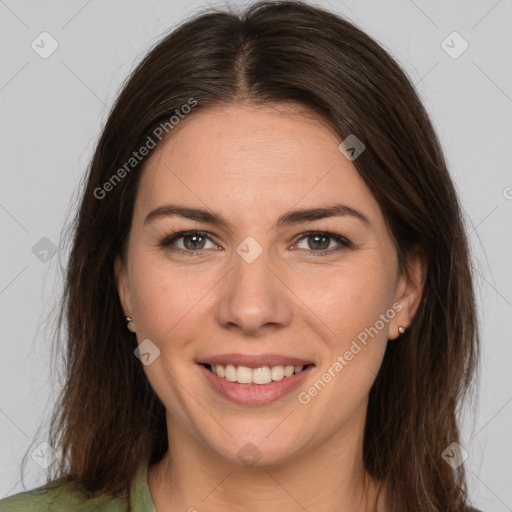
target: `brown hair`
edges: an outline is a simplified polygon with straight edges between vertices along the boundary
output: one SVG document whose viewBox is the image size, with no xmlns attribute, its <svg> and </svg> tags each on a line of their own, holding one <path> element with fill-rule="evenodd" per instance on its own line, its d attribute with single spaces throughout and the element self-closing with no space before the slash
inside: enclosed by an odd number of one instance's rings
<svg viewBox="0 0 512 512">
<path fill-rule="evenodd" d="M 428 269 L 421 302 L 409 329 L 395 342 L 388 344 L 383 363 L 370 393 L 364 441 L 364 466 L 372 476 L 386 481 L 392 511 L 453 512 L 463 509 L 467 495 L 464 465 L 454 470 L 440 456 L 450 443 L 459 441 L 458 414 L 472 384 L 478 358 L 478 330 L 467 240 L 457 197 L 437 136 L 411 82 L 389 53 L 355 25 L 330 12 L 299 2 L 259 2 L 239 14 L 214 9 L 188 20 L 160 41 L 138 65 L 124 85 L 107 120 L 92 159 L 74 223 L 74 236 L 67 269 L 60 324 L 66 333 L 66 380 L 51 422 L 49 443 L 63 451 L 53 478 L 59 477 L 74 482 L 87 492 L 126 494 L 139 464 L 159 461 L 168 449 L 164 407 L 149 384 L 139 360 L 133 355 L 137 339 L 127 331 L 114 276 L 115 255 L 122 254 L 129 230 L 144 158 L 98 199 L 99 191 L 158 127 L 192 99 L 198 103 L 190 114 L 216 104 L 247 102 L 257 105 L 294 102 L 313 110 L 335 130 L 341 140 L 354 133 L 367 148 L 353 163 L 377 200 L 390 227 L 402 270 L 408 252 L 419 246 L 428 258 Z"/>
</svg>

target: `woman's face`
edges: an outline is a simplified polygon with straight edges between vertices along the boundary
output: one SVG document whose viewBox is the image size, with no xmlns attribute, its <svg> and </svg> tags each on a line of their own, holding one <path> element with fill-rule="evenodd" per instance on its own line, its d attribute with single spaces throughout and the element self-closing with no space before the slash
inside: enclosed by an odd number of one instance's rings
<svg viewBox="0 0 512 512">
<path fill-rule="evenodd" d="M 167 141 L 153 150 L 144 170 L 136 200 L 125 263 L 116 262 L 119 291 L 125 313 L 133 319 L 147 378 L 167 409 L 169 436 L 187 437 L 210 453 L 238 463 L 278 463 L 308 452 L 332 439 L 361 439 L 369 392 L 381 365 L 388 340 L 398 337 L 398 325 L 408 326 L 418 304 L 421 292 L 420 265 L 411 260 L 411 273 L 398 274 L 397 254 L 378 204 L 352 164 L 339 149 L 340 140 L 324 124 L 293 107 L 222 106 L 198 111 L 181 121 Z M 295 367 L 305 366 L 303 371 L 289 376 Z"/>
</svg>

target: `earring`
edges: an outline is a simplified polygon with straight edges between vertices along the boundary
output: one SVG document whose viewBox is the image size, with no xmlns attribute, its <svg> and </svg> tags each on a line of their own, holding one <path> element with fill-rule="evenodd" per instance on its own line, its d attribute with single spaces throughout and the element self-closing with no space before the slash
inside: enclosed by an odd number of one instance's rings
<svg viewBox="0 0 512 512">
<path fill-rule="evenodd" d="M 133 333 L 135 333 L 135 328 L 133 323 L 133 319 L 132 318 L 127 316 L 125 319 L 127 323 L 127 328 Z"/>
<path fill-rule="evenodd" d="M 399 325 L 398 328 L 399 333 L 401 334 L 405 333 L 406 328 L 403 326 Z"/>
</svg>

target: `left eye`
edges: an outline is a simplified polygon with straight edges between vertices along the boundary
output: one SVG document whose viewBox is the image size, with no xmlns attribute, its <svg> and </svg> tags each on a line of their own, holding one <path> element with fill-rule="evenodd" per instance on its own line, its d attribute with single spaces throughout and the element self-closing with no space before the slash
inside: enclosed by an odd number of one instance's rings
<svg viewBox="0 0 512 512">
<path fill-rule="evenodd" d="M 340 236 L 324 232 L 315 232 L 313 233 L 306 233 L 303 237 L 299 239 L 298 243 L 296 244 L 298 248 L 303 249 L 310 250 L 321 253 L 328 252 L 333 252 L 332 248 L 338 246 L 338 248 L 334 250 L 338 250 L 344 247 L 348 247 L 349 243 L 347 240 Z M 300 247 L 300 243 L 306 243 L 307 247 Z"/>
</svg>

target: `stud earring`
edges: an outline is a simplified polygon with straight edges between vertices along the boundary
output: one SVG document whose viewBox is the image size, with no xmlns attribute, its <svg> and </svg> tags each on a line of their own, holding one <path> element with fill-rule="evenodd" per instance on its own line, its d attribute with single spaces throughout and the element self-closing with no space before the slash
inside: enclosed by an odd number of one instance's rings
<svg viewBox="0 0 512 512">
<path fill-rule="evenodd" d="M 406 328 L 403 326 L 399 325 L 398 328 L 399 333 L 401 334 L 405 333 Z"/>
<path fill-rule="evenodd" d="M 127 328 L 133 333 L 135 333 L 135 328 L 133 323 L 133 319 L 132 318 L 127 316 L 125 319 L 127 323 Z"/>
</svg>

